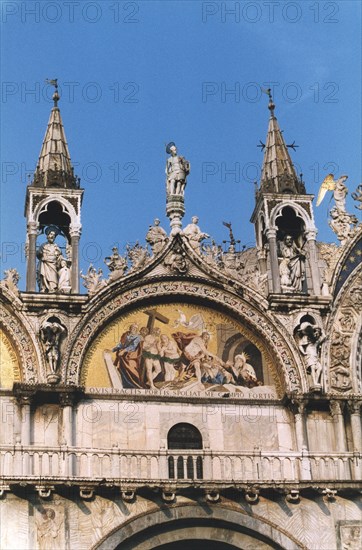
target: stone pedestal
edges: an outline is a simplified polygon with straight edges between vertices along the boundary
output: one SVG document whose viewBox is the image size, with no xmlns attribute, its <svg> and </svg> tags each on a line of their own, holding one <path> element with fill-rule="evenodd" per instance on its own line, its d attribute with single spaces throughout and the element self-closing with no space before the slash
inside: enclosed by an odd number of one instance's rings
<svg viewBox="0 0 362 550">
<path fill-rule="evenodd" d="M 174 236 L 180 233 L 182 229 L 182 219 L 185 213 L 184 199 L 183 195 L 172 195 L 168 194 L 166 200 L 166 214 L 170 220 L 171 232 L 171 236 Z"/>
</svg>

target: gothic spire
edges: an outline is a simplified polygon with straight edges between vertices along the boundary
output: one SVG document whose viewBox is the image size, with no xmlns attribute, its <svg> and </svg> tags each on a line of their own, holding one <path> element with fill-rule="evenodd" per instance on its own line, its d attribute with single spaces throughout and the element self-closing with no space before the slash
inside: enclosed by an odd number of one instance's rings
<svg viewBox="0 0 362 550">
<path fill-rule="evenodd" d="M 275 105 L 272 99 L 270 88 L 267 92 L 269 96 L 269 101 L 268 108 L 270 111 L 270 117 L 264 155 L 261 178 L 260 190 L 265 192 L 276 193 L 305 194 L 304 184 L 298 178 L 286 144 L 274 113 Z"/>
<path fill-rule="evenodd" d="M 74 176 L 74 170 L 72 166 L 67 142 L 64 131 L 63 124 L 58 104 L 59 99 L 57 79 L 46 81 L 55 87 L 55 91 L 53 95 L 54 106 L 51 111 L 37 166 L 32 184 L 35 187 L 46 187 L 75 188 L 79 188 L 79 179 Z"/>
</svg>

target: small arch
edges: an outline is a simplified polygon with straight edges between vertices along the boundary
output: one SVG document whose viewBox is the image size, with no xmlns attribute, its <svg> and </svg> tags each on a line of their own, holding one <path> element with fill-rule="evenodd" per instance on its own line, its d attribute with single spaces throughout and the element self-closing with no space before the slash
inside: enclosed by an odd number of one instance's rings
<svg viewBox="0 0 362 550">
<path fill-rule="evenodd" d="M 40 231 L 44 231 L 47 226 L 54 225 L 58 227 L 61 233 L 69 242 L 70 240 L 69 229 L 71 221 L 71 217 L 65 205 L 57 201 L 53 200 L 53 201 L 46 203 L 43 207 L 39 212 L 38 219 Z"/>
<path fill-rule="evenodd" d="M 168 449 L 195 449 L 199 450 L 203 448 L 202 437 L 201 433 L 196 427 L 191 424 L 187 423 L 180 423 L 175 425 L 169 430 L 167 438 Z"/>
</svg>

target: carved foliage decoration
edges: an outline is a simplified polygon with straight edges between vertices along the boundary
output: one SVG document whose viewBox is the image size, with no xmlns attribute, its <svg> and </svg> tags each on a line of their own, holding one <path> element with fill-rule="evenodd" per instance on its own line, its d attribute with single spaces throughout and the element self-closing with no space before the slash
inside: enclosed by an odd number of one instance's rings
<svg viewBox="0 0 362 550">
<path fill-rule="evenodd" d="M 333 391 L 344 392 L 348 392 L 352 390 L 357 383 L 357 359 L 356 354 L 357 344 L 360 328 L 360 313 L 362 306 L 362 274 L 356 274 L 349 285 L 341 296 L 338 309 L 333 316 L 331 324 L 332 330 L 330 344 L 330 386 Z"/>
<path fill-rule="evenodd" d="M 33 343 L 31 340 L 29 335 L 20 322 L 15 316 L 11 315 L 7 309 L 3 307 L 0 307 L 0 324 L 4 326 L 12 341 L 16 347 L 18 356 L 23 369 L 22 376 L 24 377 L 24 381 L 28 383 L 37 383 L 37 368 L 38 362 Z"/>
</svg>

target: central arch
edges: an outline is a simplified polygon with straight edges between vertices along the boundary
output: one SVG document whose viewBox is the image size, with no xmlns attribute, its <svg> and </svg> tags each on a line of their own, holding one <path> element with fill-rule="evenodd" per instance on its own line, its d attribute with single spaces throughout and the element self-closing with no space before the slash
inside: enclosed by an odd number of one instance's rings
<svg viewBox="0 0 362 550">
<path fill-rule="evenodd" d="M 227 550 L 253 548 L 260 550 L 301 550 L 306 548 L 292 536 L 273 524 L 251 516 L 242 511 L 233 510 L 229 507 L 217 506 L 210 506 L 205 503 L 200 503 L 172 506 L 143 514 L 132 519 L 115 529 L 94 547 L 94 550 L 180 550 L 185 547 L 189 550 L 201 548 L 203 543 L 210 550 Z"/>
</svg>

